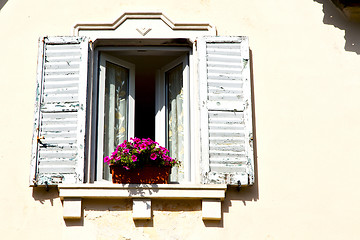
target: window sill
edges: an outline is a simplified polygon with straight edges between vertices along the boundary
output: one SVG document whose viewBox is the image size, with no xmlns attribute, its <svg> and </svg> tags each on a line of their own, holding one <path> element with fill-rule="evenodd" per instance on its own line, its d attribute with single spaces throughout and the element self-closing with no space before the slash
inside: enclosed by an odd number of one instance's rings
<svg viewBox="0 0 360 240">
<path fill-rule="evenodd" d="M 123 184 L 101 183 L 96 183 L 94 184 L 61 184 L 58 186 L 60 199 L 63 200 L 64 215 L 64 219 L 79 219 L 82 215 L 82 209 L 81 205 L 82 199 L 89 198 L 102 198 L 106 199 L 111 198 L 131 198 L 133 201 L 133 219 L 152 219 L 151 204 L 151 199 L 202 199 L 202 216 L 203 220 L 221 220 L 221 201 L 224 200 L 227 187 L 225 184 L 209 185 L 196 185 L 192 184 L 187 185 L 183 184 Z"/>
</svg>

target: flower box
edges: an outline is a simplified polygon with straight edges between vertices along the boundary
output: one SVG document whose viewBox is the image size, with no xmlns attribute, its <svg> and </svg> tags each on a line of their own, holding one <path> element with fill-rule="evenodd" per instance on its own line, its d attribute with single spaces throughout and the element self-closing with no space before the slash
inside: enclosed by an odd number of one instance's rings
<svg viewBox="0 0 360 240">
<path fill-rule="evenodd" d="M 130 138 L 130 141 L 125 140 L 122 144 L 118 145 L 115 150 L 111 155 L 104 158 L 104 162 L 110 166 L 110 171 L 112 174 L 113 183 L 136 183 L 159 184 L 164 184 L 168 183 L 169 175 L 172 167 L 177 165 L 178 161 L 168 156 L 169 150 L 161 146 L 156 142 L 148 138 L 149 139 Z"/>
<path fill-rule="evenodd" d="M 145 166 L 141 168 L 137 168 L 126 170 L 122 166 L 116 165 L 110 165 L 110 171 L 112 174 L 112 179 L 113 183 L 126 183 L 141 184 L 139 183 L 146 184 L 168 184 L 169 177 L 171 170 L 171 166 Z"/>
</svg>

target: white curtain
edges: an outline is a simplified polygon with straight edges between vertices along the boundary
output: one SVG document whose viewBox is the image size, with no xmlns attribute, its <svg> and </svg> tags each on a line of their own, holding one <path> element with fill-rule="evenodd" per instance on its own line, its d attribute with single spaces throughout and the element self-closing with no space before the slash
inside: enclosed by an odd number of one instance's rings
<svg viewBox="0 0 360 240">
<path fill-rule="evenodd" d="M 105 95 L 105 101 L 104 124 L 104 157 L 109 155 L 115 150 L 116 146 L 124 141 L 127 137 L 127 110 L 128 80 L 129 74 L 128 69 L 122 67 L 108 62 L 106 64 Z M 104 163 L 104 179 L 110 180 L 111 178 L 108 165 Z"/>
<path fill-rule="evenodd" d="M 184 170 L 183 166 L 184 154 L 184 141 L 183 118 L 184 120 L 183 111 L 183 68 L 182 63 L 176 67 L 168 71 L 166 75 L 167 79 L 168 99 L 167 105 L 168 115 L 168 128 L 167 132 L 168 136 L 168 147 L 170 152 L 170 156 L 177 159 L 182 164 L 178 167 L 173 167 L 171 175 L 171 181 L 182 181 L 184 177 Z"/>
</svg>

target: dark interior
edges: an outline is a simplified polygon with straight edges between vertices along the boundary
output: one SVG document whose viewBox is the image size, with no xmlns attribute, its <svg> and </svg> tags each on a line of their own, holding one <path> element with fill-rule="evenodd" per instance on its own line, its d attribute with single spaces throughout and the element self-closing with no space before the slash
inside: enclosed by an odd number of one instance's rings
<svg viewBox="0 0 360 240">
<path fill-rule="evenodd" d="M 156 71 L 185 53 L 185 51 L 180 51 L 136 50 L 130 50 L 126 51 L 115 51 L 108 53 L 114 56 L 131 63 L 135 64 L 135 137 L 142 138 L 148 138 L 155 139 L 155 87 Z"/>
</svg>

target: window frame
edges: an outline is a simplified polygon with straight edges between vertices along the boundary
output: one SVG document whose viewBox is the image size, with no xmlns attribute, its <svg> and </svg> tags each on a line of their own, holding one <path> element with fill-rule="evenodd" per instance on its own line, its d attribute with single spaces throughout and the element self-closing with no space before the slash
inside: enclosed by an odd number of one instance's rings
<svg viewBox="0 0 360 240">
<path fill-rule="evenodd" d="M 186 139 L 186 154 L 183 155 L 186 160 L 187 169 L 184 174 L 184 180 L 180 183 L 195 183 L 194 175 L 199 169 L 194 169 L 196 160 L 191 158 L 192 153 L 191 148 L 191 131 L 190 126 L 192 126 L 190 117 L 190 113 L 194 107 L 190 107 L 190 95 L 195 93 L 190 92 L 190 84 L 194 80 L 190 77 L 194 75 L 190 73 L 190 62 L 192 62 L 194 44 L 188 40 L 187 46 L 170 46 L 162 45 L 164 39 L 152 40 L 152 46 L 127 46 L 128 39 L 119 38 L 115 40 L 117 46 L 111 45 L 103 45 L 93 48 L 92 60 L 89 64 L 92 78 L 90 90 L 89 90 L 91 106 L 89 112 L 89 116 L 91 116 L 91 120 L 88 126 L 89 138 L 86 139 L 90 142 L 88 152 L 90 157 L 87 158 L 88 164 L 85 175 L 87 175 L 90 183 L 108 181 L 102 178 L 102 169 L 103 157 L 100 158 L 101 153 L 98 144 L 98 137 L 101 132 L 99 129 L 99 118 L 104 115 L 99 113 L 99 103 L 100 87 L 99 89 L 100 73 L 101 55 L 113 51 L 149 50 L 162 52 L 163 51 L 175 51 L 184 52 L 184 55 L 173 61 L 158 69 L 155 80 L 156 84 L 155 91 L 156 96 L 155 103 L 155 112 L 164 107 L 166 107 L 163 101 L 159 105 L 158 92 L 164 86 L 165 81 L 164 70 L 169 70 L 175 63 L 179 64 L 181 59 L 185 62 L 184 67 L 184 73 L 187 79 L 184 83 L 186 90 L 187 99 L 184 103 L 184 109 L 187 113 L 187 123 L 186 130 L 184 130 L 184 137 Z M 155 114 L 155 141 L 163 145 L 165 138 L 165 128 L 162 129 L 158 127 L 165 123 L 164 112 L 162 109 L 160 114 Z M 117 59 L 126 64 L 128 62 L 121 59 L 110 56 L 111 59 Z M 136 98 L 132 100 L 132 111 L 134 111 Z M 128 139 L 134 136 L 134 128 L 132 128 L 132 134 L 128 134 Z M 134 124 L 135 118 L 132 119 L 128 118 Z M 131 108 L 129 102 L 128 107 Z M 134 67 L 136 72 L 136 65 Z M 162 134 L 164 137 L 160 137 Z"/>
<path fill-rule="evenodd" d="M 98 108 L 97 115 L 98 116 L 97 121 L 97 159 L 103 159 L 104 134 L 104 114 L 105 116 L 104 101 L 105 82 L 106 76 L 106 62 L 110 62 L 116 65 L 126 68 L 129 72 L 129 76 L 127 90 L 127 97 L 126 114 L 127 112 L 126 121 L 127 130 L 126 135 L 126 139 L 129 139 L 134 136 L 134 123 L 135 87 L 135 65 L 131 63 L 118 58 L 112 56 L 102 52 L 99 55 L 99 74 L 95 77 L 97 77 L 98 97 L 97 95 L 98 100 L 97 104 Z M 105 180 L 103 175 L 104 167 L 103 160 L 101 163 L 97 163 L 96 170 L 96 177 L 97 181 Z"/>
<path fill-rule="evenodd" d="M 169 63 L 162 67 L 159 72 L 157 77 L 156 92 L 156 96 L 162 96 L 157 98 L 156 109 L 164 108 L 156 114 L 156 127 L 155 133 L 159 135 L 156 136 L 156 141 L 160 143 L 160 145 L 168 147 L 167 144 L 167 129 L 162 126 L 167 126 L 168 118 L 168 99 L 167 101 L 168 88 L 166 80 L 166 73 L 178 65 L 182 64 L 183 72 L 183 109 L 184 117 L 183 121 L 184 129 L 184 157 L 183 161 L 184 167 L 184 178 L 182 183 L 192 183 L 192 172 L 194 171 L 190 155 L 191 149 L 190 112 L 190 87 L 189 89 L 190 81 L 190 76 L 189 55 L 188 54 L 181 56 Z"/>
<path fill-rule="evenodd" d="M 35 124 L 33 140 L 33 157 L 31 163 L 31 169 L 36 169 L 31 174 L 30 185 L 56 185 L 60 183 L 94 182 L 95 176 L 94 164 L 96 157 L 96 138 L 97 124 L 95 129 L 94 125 L 97 115 L 97 94 L 96 89 L 97 82 L 91 85 L 94 70 L 96 77 L 98 72 L 97 64 L 93 65 L 93 61 L 98 62 L 98 51 L 95 59 L 90 56 L 94 56 L 95 44 L 85 37 L 44 37 L 39 46 L 39 55 L 44 56 L 39 63 L 35 116 Z M 254 164 L 252 126 L 252 97 L 248 37 L 228 37 L 202 37 L 192 45 L 197 59 L 193 62 L 190 77 L 195 76 L 190 82 L 194 88 L 190 87 L 192 91 L 191 113 L 191 128 L 196 131 L 191 132 L 191 153 L 201 157 L 191 157 L 191 162 L 195 160 L 198 165 L 193 165 L 196 171 L 202 171 L 195 183 L 220 183 L 248 185 L 254 185 Z M 211 130 L 205 126 L 206 117 L 200 116 L 199 109 L 206 111 L 208 106 L 222 109 L 226 106 L 233 106 L 237 108 L 225 108 L 229 111 L 237 110 L 242 111 L 246 110 L 244 117 L 240 121 L 245 124 L 246 133 L 240 135 L 244 140 L 239 139 L 241 146 L 230 147 L 233 155 L 239 150 L 245 150 L 243 155 L 236 156 L 232 164 L 236 164 L 237 171 L 229 163 L 229 155 L 226 151 L 229 147 L 226 141 L 221 144 L 226 146 L 220 149 L 225 154 L 223 158 L 212 162 L 214 167 L 209 169 L 211 161 L 206 152 L 209 145 L 203 145 L 207 142 L 205 134 Z M 77 146 L 79 146 L 75 152 L 70 153 L 66 148 L 73 148 L 74 144 L 68 144 L 65 149 L 62 145 L 64 139 L 51 139 L 54 135 L 69 138 L 67 133 L 73 131 L 67 126 L 62 131 L 50 130 L 52 136 L 48 138 L 41 135 L 41 127 L 52 122 L 48 120 L 39 119 L 39 111 L 59 112 L 79 112 L 75 119 L 79 123 L 76 128 Z M 78 61 L 82 67 L 81 74 L 72 74 L 56 70 L 56 75 L 49 78 L 47 72 L 46 64 L 54 64 L 58 62 L 65 66 Z M 52 96 L 51 106 L 44 106 L 41 102 L 47 95 L 41 91 L 45 78 L 56 80 L 55 90 L 62 96 Z M 73 56 L 71 51 L 42 52 L 47 45 L 65 45 L 74 44 L 80 47 L 82 53 Z M 223 71 L 218 71 L 219 67 L 208 69 L 218 64 L 227 66 L 227 60 L 222 55 L 229 51 L 236 56 L 228 60 L 235 61 L 240 70 L 231 70 L 229 75 L 223 75 Z M 231 84 L 241 84 L 245 80 L 246 88 L 241 87 L 240 91 L 245 93 L 246 100 L 238 103 L 240 108 L 236 107 L 241 95 L 230 94 L 233 102 L 229 105 L 228 96 L 223 97 L 218 93 L 233 92 Z M 59 79 L 67 79 L 72 78 L 82 86 L 76 91 L 81 97 L 81 102 L 76 101 L 76 95 L 71 95 L 74 90 L 66 87 Z M 190 46 L 188 39 L 174 39 L 168 40 L 160 39 L 165 47 L 175 43 L 179 46 Z M 222 125 L 214 124 L 211 131 L 216 130 L 215 134 L 234 132 L 230 129 L 222 132 Z M 210 86 L 205 92 L 218 97 L 218 102 L 208 99 L 204 93 L 204 86 Z M 43 155 L 41 160 L 41 154 L 38 145 L 43 145 L 47 151 L 47 156 Z M 57 118 L 56 122 L 66 124 L 68 120 L 57 120 L 63 118 Z M 212 44 L 216 44 L 216 48 L 209 47 L 209 56 L 205 50 Z M 207 67 L 207 61 L 214 61 L 218 62 Z M 208 85 L 208 79 L 215 83 L 216 87 Z M 47 140 L 54 142 L 48 150 Z M 158 42 L 152 39 L 152 45 L 159 46 Z M 47 170 L 40 173 L 39 168 L 40 163 L 42 168 Z M 224 80 L 224 86 L 219 82 L 213 80 Z M 46 158 L 55 155 L 54 161 Z M 216 150 L 214 155 L 219 156 L 220 152 Z M 133 42 L 125 38 L 126 43 Z M 205 73 L 210 70 L 210 77 Z M 201 163 L 196 161 L 202 157 Z M 226 117 L 222 117 L 226 124 Z M 199 65 L 198 70 L 193 69 Z M 45 139 L 45 145 L 41 139 Z M 88 161 L 80 161 L 84 158 Z M 188 58 L 191 64 L 191 57 Z M 223 87 L 231 88 L 227 90 Z M 90 105 L 91 102 L 96 104 Z"/>
<path fill-rule="evenodd" d="M 81 172 L 77 172 L 81 183 L 77 184 L 69 183 L 58 184 L 59 196 L 63 200 L 64 212 L 64 218 L 82 218 L 81 202 L 83 198 L 97 198 L 101 197 L 112 198 L 134 198 L 146 200 L 147 208 L 151 213 L 151 199 L 155 198 L 202 199 L 202 205 L 203 219 L 220 220 L 222 216 L 221 211 L 221 201 L 225 198 L 226 184 L 181 184 L 150 186 L 151 185 L 131 186 L 104 184 L 85 184 L 94 183 L 95 177 L 97 122 L 97 98 L 98 94 L 95 80 L 99 73 L 98 64 L 98 47 L 111 44 L 120 40 L 129 46 L 164 45 L 171 41 L 179 43 L 177 39 L 186 40 L 191 48 L 189 52 L 189 84 L 191 105 L 189 105 L 191 117 L 190 121 L 191 145 L 190 159 L 194 170 L 191 174 L 192 183 L 201 183 L 201 157 L 202 153 L 200 135 L 200 107 L 201 99 L 199 98 L 201 71 L 200 67 L 202 59 L 198 58 L 197 41 L 198 37 L 207 36 L 216 36 L 216 28 L 208 24 L 175 24 L 161 13 L 143 13 L 125 13 L 113 23 L 107 24 L 78 24 L 74 26 L 74 35 L 86 36 L 86 50 L 81 63 L 87 71 L 87 81 L 80 83 L 87 83 L 86 105 L 81 106 L 82 114 L 86 114 L 86 118 L 82 119 L 86 124 L 86 128 L 81 128 L 79 140 L 86 143 L 80 154 L 83 160 L 78 168 L 85 164 Z M 36 186 L 35 171 L 37 167 L 36 145 L 38 136 L 35 125 L 33 141 L 33 154 L 31 166 L 30 186 Z M 140 22 L 147 26 L 148 31 L 144 34 L 136 28 Z M 38 84 L 40 83 L 43 66 L 38 65 Z M 67 41 L 69 37 L 54 37 L 51 41 Z M 43 51 L 40 47 L 38 64 L 42 62 Z M 163 37 L 163 44 L 157 44 L 159 36 Z M 166 30 L 160 28 L 158 23 L 164 24 Z M 139 188 L 148 190 L 145 196 Z M 134 212 L 138 211 L 134 202 L 133 208 Z M 136 24 L 122 24 L 127 21 Z M 98 40 L 105 42 L 99 44 Z M 38 41 L 44 42 L 44 38 Z M 36 112 L 38 106 L 36 101 Z M 119 35 L 123 38 L 118 39 Z M 243 45 L 248 48 L 247 44 Z M 35 115 L 35 123 L 37 119 Z"/>
</svg>

